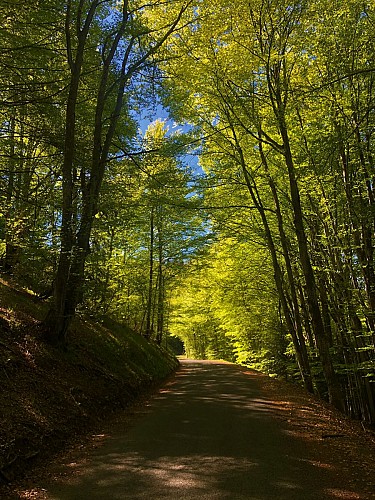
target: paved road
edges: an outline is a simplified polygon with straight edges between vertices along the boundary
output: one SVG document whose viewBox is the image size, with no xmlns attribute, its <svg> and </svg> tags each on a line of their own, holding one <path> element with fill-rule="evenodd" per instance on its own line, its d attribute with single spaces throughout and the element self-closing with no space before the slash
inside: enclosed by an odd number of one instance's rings
<svg viewBox="0 0 375 500">
<path fill-rule="evenodd" d="M 332 471 L 314 466 L 300 440 L 287 434 L 282 421 L 275 416 L 276 405 L 261 392 L 259 377 L 229 364 L 216 362 L 184 361 L 174 381 L 152 399 L 148 408 L 129 428 L 108 439 L 94 451 L 88 462 L 72 467 L 78 470 L 78 474 L 47 487 L 48 498 L 56 500 L 136 499 L 253 500 L 321 500 L 338 498 L 328 492 L 340 487 Z"/>
</svg>

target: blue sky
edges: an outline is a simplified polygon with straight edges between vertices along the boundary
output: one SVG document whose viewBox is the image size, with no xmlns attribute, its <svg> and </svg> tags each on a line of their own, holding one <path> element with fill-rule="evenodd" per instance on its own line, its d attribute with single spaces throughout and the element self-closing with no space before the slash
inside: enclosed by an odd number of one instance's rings
<svg viewBox="0 0 375 500">
<path fill-rule="evenodd" d="M 154 121 L 158 119 L 163 120 L 169 128 L 169 133 L 173 133 L 179 130 L 183 133 L 189 132 L 192 128 L 187 124 L 178 124 L 170 117 L 168 111 L 160 104 L 158 104 L 153 107 L 145 110 L 143 113 L 136 116 L 139 125 L 139 129 L 142 135 L 144 134 L 150 124 Z M 191 167 L 196 175 L 201 175 L 204 173 L 198 163 L 199 159 L 198 155 L 184 155 L 184 162 Z"/>
</svg>

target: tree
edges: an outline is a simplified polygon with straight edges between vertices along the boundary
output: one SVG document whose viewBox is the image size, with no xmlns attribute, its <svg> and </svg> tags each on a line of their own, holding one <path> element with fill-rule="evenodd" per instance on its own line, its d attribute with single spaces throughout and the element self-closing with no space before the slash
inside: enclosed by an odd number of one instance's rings
<svg viewBox="0 0 375 500">
<path fill-rule="evenodd" d="M 367 291 L 372 281 L 371 232 L 363 229 L 355 245 L 361 248 L 359 257 L 351 244 L 360 227 L 373 227 L 372 218 L 361 208 L 361 216 L 346 233 L 350 241 L 340 240 L 341 251 L 336 252 L 338 240 L 330 242 L 326 238 L 330 233 L 339 236 L 336 213 L 342 214 L 342 205 L 333 205 L 341 199 L 334 195 L 331 200 L 328 193 L 334 193 L 339 179 L 323 170 L 327 163 L 326 140 L 329 135 L 333 147 L 340 142 L 346 182 L 351 178 L 352 184 L 344 192 L 351 196 L 350 207 L 358 206 L 357 199 L 371 200 L 371 184 L 366 156 L 371 149 L 370 134 L 371 68 L 366 68 L 365 40 L 369 41 L 372 10 L 354 1 L 344 7 L 324 25 L 326 2 L 308 2 L 283 5 L 278 2 L 258 1 L 250 5 L 239 2 L 233 6 L 224 1 L 217 4 L 208 1 L 200 3 L 199 12 L 203 22 L 189 33 L 188 28 L 175 43 L 173 50 L 181 56 L 177 63 L 167 66 L 169 88 L 174 99 L 169 101 L 177 116 L 188 118 L 202 127 L 205 147 L 204 155 L 213 155 L 215 167 L 210 173 L 217 190 L 223 186 L 223 162 L 233 166 L 230 180 L 234 193 L 234 178 L 241 198 L 245 184 L 252 203 L 223 203 L 228 207 L 238 204 L 248 210 L 250 205 L 259 212 L 268 247 L 272 256 L 275 279 L 288 331 L 293 333 L 296 353 L 300 352 L 300 365 L 308 377 L 309 351 L 312 362 L 317 349 L 327 386 L 330 402 L 343 409 L 343 387 L 349 392 L 352 384 L 350 370 L 344 373 L 339 366 L 349 362 L 344 350 L 354 341 L 350 325 L 356 324 L 355 331 L 360 332 L 353 308 L 353 294 L 334 297 L 327 279 L 327 263 L 332 277 L 342 270 L 342 256 L 347 254 L 345 267 L 349 263 L 348 281 L 335 289 L 351 289 L 350 280 L 354 280 L 359 292 L 363 278 Z M 351 143 L 344 143 L 331 130 L 347 137 L 356 137 L 357 164 L 362 168 L 354 174 L 346 167 Z M 346 54 L 343 59 L 336 40 L 345 38 Z M 366 277 L 358 278 L 358 258 L 364 264 Z M 359 178 L 363 179 L 361 194 L 353 197 Z M 358 112 L 359 95 L 365 96 L 366 105 Z M 319 209 L 323 199 L 329 200 L 323 214 Z M 334 304 L 343 300 L 346 305 L 338 311 Z M 359 124 L 367 123 L 359 135 L 355 131 Z M 340 333 L 340 338 L 334 337 L 333 322 Z M 374 396 L 366 389 L 369 407 Z M 326 127 L 324 139 L 319 128 L 323 123 Z M 326 251 L 337 259 L 323 257 Z M 326 44 L 327 25 L 331 33 Z M 366 91 L 361 80 L 370 84 Z M 353 319 L 346 320 L 348 309 Z M 362 121 L 356 119 L 356 115 L 366 117 Z M 347 14 L 349 21 L 341 23 Z M 347 410 L 353 405 L 347 400 Z"/>
<path fill-rule="evenodd" d="M 90 283 L 85 295 L 85 303 L 94 314 L 111 314 L 130 323 L 148 338 L 153 338 L 160 344 L 165 337 L 168 319 L 170 289 L 179 274 L 184 260 L 200 246 L 201 219 L 195 208 L 195 197 L 189 184 L 191 180 L 190 169 L 179 157 L 185 149 L 186 138 L 178 132 L 169 131 L 164 121 L 155 120 L 139 138 L 138 151 L 116 163 L 104 180 L 100 201 L 101 210 L 95 219 L 87 273 Z"/>
<path fill-rule="evenodd" d="M 53 198 L 54 179 L 58 176 L 60 164 L 60 136 L 62 120 L 60 109 L 61 99 L 61 90 L 66 74 L 62 65 L 63 60 L 59 52 L 62 42 L 56 15 L 62 12 L 53 0 L 47 0 L 42 6 L 32 2 L 14 2 L 3 5 L 1 9 L 3 31 L 0 64 L 2 75 L 2 100 L 0 105 L 1 119 L 1 145 L 2 153 L 0 165 L 1 174 L 2 236 L 4 247 L 2 266 L 5 271 L 25 276 L 32 273 L 26 264 L 31 257 L 35 263 L 41 254 L 47 255 L 45 240 L 49 237 L 46 228 L 44 209 L 49 199 Z M 42 248 L 43 252 L 38 252 L 38 248 Z"/>
<path fill-rule="evenodd" d="M 146 25 L 148 13 L 160 10 L 158 3 L 147 9 L 141 8 L 134 10 L 128 1 L 118 3 L 110 1 L 102 2 L 95 0 L 86 5 L 82 2 L 68 1 L 66 6 L 65 25 L 67 60 L 70 71 L 69 91 L 66 110 L 65 137 L 63 171 L 63 198 L 61 232 L 61 248 L 58 267 L 54 285 L 54 300 L 44 324 L 48 337 L 56 342 L 64 343 L 70 322 L 82 297 L 82 288 L 84 277 L 84 265 L 88 254 L 91 231 L 94 218 L 97 212 L 100 190 L 107 164 L 113 152 L 113 140 L 116 134 L 120 134 L 121 117 L 126 116 L 126 111 L 124 94 L 126 88 L 142 68 L 149 64 L 158 50 L 183 21 L 191 2 L 175 2 L 176 8 L 172 10 L 172 20 L 150 29 Z M 93 42 L 99 49 L 100 57 L 93 58 L 96 63 L 94 68 L 98 73 L 92 130 L 93 141 L 90 151 L 91 160 L 79 166 L 76 145 L 77 106 L 82 90 L 81 84 L 84 65 L 87 61 L 86 53 Z M 79 218 L 74 215 L 75 202 L 74 195 L 80 196 Z M 105 30 L 105 23 L 111 15 L 110 27 Z M 75 183 L 80 180 L 80 189 L 75 193 Z M 78 222 L 75 230 L 74 221 Z"/>
</svg>

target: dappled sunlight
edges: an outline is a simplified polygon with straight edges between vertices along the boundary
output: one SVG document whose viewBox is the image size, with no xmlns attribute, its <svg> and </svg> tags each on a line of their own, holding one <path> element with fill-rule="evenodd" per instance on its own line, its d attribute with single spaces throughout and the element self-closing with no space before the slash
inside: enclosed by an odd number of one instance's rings
<svg viewBox="0 0 375 500">
<path fill-rule="evenodd" d="M 275 488 L 281 492 L 299 491 L 303 488 L 296 481 L 292 481 L 286 477 L 274 480 L 272 476 L 268 478 L 260 471 L 262 481 L 253 487 L 254 493 L 237 487 L 242 483 L 240 478 L 247 475 L 256 477 L 261 464 L 243 457 L 209 456 L 196 455 L 188 456 L 171 457 L 162 456 L 155 460 L 148 459 L 140 454 L 134 452 L 122 454 L 100 454 L 96 456 L 94 461 L 89 463 L 74 464 L 76 469 L 72 475 L 59 481 L 52 489 L 47 498 L 56 500 L 73 498 L 73 491 L 86 491 L 89 486 L 91 498 L 106 498 L 106 492 L 111 491 L 111 498 L 160 498 L 164 497 L 175 498 L 204 498 L 208 499 L 235 498 L 258 500 L 271 498 L 265 491 Z M 125 492 L 130 490 L 131 494 L 127 496 Z"/>
<path fill-rule="evenodd" d="M 325 492 L 328 498 L 346 500 L 360 500 L 364 498 L 363 496 L 355 493 L 354 492 L 341 489 L 327 489 Z"/>
<path fill-rule="evenodd" d="M 262 500 L 334 500 L 338 498 L 367 499 L 350 492 L 350 488 L 341 484 L 335 465 L 307 454 L 308 436 L 289 429 L 287 421 L 283 416 L 290 409 L 287 401 L 273 401 L 265 397 L 260 388 L 261 375 L 248 372 L 243 376 L 241 371 L 228 364 L 197 362 L 188 362 L 146 405 L 135 412 L 134 423 L 122 431 L 94 436 L 94 449 L 89 457 L 72 457 L 56 471 L 56 481 L 40 489 L 47 491 L 45 498 L 52 500 L 76 499 L 79 491 L 80 498 L 101 499 L 147 499 Z M 302 413 L 309 414 L 309 407 L 301 408 Z"/>
<path fill-rule="evenodd" d="M 300 458 L 299 461 L 308 463 L 315 467 L 332 470 L 336 469 L 335 468 L 332 464 L 329 464 L 314 460 L 304 459 L 305 458 Z"/>
<path fill-rule="evenodd" d="M 287 430 L 282 430 L 284 431 L 282 432 L 291 437 L 298 438 L 306 440 L 313 440 L 316 438 L 315 437 L 311 432 L 307 431 Z"/>
<path fill-rule="evenodd" d="M 285 481 L 275 481 L 275 486 L 276 486 L 281 490 L 285 489 L 286 490 L 303 490 L 302 486 L 301 486 L 297 484 Z"/>
<path fill-rule="evenodd" d="M 105 487 L 113 484 L 114 479 L 121 483 L 121 473 L 140 475 L 137 481 L 152 483 L 153 481 L 157 482 L 159 488 L 180 488 L 184 491 L 191 489 L 198 489 L 202 491 L 206 490 L 210 491 L 217 486 L 218 479 L 218 475 L 245 472 L 251 467 L 257 465 L 243 459 L 241 463 L 230 457 L 203 457 L 199 456 L 185 457 L 180 457 L 177 465 L 175 457 L 161 457 L 156 461 L 144 461 L 143 457 L 134 455 L 126 457 L 126 461 L 121 455 L 117 456 L 108 456 L 111 464 L 102 469 L 106 471 L 109 475 L 108 479 L 103 478 L 96 482 L 99 487 Z M 90 473 L 100 474 L 101 470 L 93 470 Z M 116 473 L 115 477 L 112 473 Z"/>
<path fill-rule="evenodd" d="M 267 413 L 272 413 L 285 410 L 284 404 L 258 397 L 252 398 L 248 388 L 247 377 L 253 377 L 257 378 L 260 374 L 248 371 L 244 372 L 240 370 L 234 372 L 232 365 L 225 363 L 220 363 L 212 361 L 205 361 L 203 366 L 212 367 L 220 371 L 215 373 L 217 377 L 204 379 L 204 383 L 199 382 L 199 386 L 202 391 L 200 394 L 191 394 L 191 389 L 194 388 L 194 381 L 195 373 L 200 379 L 202 368 L 198 361 L 196 367 L 193 361 L 189 360 L 182 363 L 184 367 L 177 375 L 174 384 L 178 384 L 178 389 L 174 389 L 174 386 L 170 386 L 160 391 L 151 404 L 169 397 L 168 394 L 173 390 L 173 404 L 184 403 L 185 396 L 189 393 L 190 400 L 199 401 L 204 404 L 221 405 L 223 404 L 240 409 L 246 409 L 252 412 Z M 246 377 L 242 379 L 237 378 L 240 373 L 245 373 Z M 236 386 L 236 391 L 233 393 L 233 382 Z M 219 382 L 217 378 L 218 373 L 221 376 Z M 216 389 L 220 383 L 220 392 Z"/>
<path fill-rule="evenodd" d="M 134 452 L 120 453 L 97 453 L 92 461 L 88 462 L 70 464 L 74 470 L 70 475 L 57 481 L 46 498 L 53 500 L 73 499 L 75 491 L 89 492 L 90 498 L 106 499 L 106 492 L 110 491 L 112 499 L 123 498 L 141 499 L 150 498 L 190 498 L 221 499 L 228 498 L 255 500 L 320 498 L 328 499 L 343 498 L 360 499 L 361 497 L 341 489 L 326 489 L 317 496 L 310 496 L 304 493 L 306 479 L 295 475 L 291 476 L 287 463 L 282 473 L 275 467 L 245 457 L 211 456 L 198 455 L 160 456 L 153 460 L 140 453 Z M 312 473 L 308 466 L 327 468 L 326 464 L 310 463 L 306 460 L 303 469 L 307 475 Z M 244 475 L 251 479 L 241 487 Z M 313 486 L 319 491 L 319 483 Z"/>
</svg>

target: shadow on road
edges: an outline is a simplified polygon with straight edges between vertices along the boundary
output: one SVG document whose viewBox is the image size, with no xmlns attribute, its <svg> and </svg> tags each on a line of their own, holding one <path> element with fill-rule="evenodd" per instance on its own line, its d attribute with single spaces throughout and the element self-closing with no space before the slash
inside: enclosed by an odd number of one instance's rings
<svg viewBox="0 0 375 500">
<path fill-rule="evenodd" d="M 162 389 L 136 417 L 130 427 L 110 436 L 84 462 L 79 458 L 63 467 L 60 479 L 46 488 L 46 498 L 58 500 L 75 499 L 196 499 L 297 500 L 353 499 L 368 498 L 349 491 L 348 487 L 341 484 L 334 468 L 326 463 L 322 463 L 309 453 L 302 439 L 291 435 L 280 416 L 285 410 L 282 404 L 270 401 L 261 389 L 261 375 L 226 363 L 184 361 L 174 380 Z"/>
</svg>

